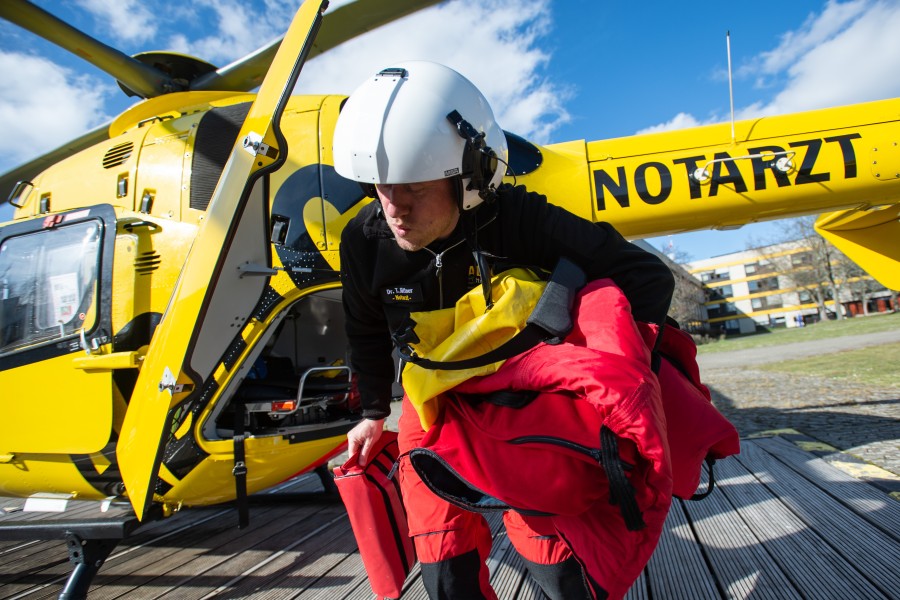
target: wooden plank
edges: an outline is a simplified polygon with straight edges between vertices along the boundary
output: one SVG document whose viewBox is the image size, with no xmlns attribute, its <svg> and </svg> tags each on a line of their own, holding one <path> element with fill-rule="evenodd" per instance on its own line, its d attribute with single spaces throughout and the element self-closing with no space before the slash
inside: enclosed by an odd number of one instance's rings
<svg viewBox="0 0 900 600">
<path fill-rule="evenodd" d="M 24 555 L 16 552 L 11 552 L 0 558 L 2 565 L 2 574 L 0 574 L 0 598 L 8 598 L 35 590 L 39 590 L 57 581 L 56 596 L 71 569 L 68 558 L 68 553 L 64 546 L 57 542 L 40 542 L 29 544 L 22 544 L 21 549 L 27 548 L 28 554 Z"/>
<path fill-rule="evenodd" d="M 177 544 L 181 544 L 186 532 L 203 520 L 203 514 L 199 511 L 180 513 L 166 520 L 152 523 L 136 538 L 128 538 L 118 546 L 95 578 L 90 593 L 91 600 L 99 595 L 106 578 L 112 582 L 120 578 L 113 572 L 117 562 L 126 561 L 131 557 L 142 557 L 147 554 L 158 556 L 172 547 L 165 545 L 167 539 Z M 58 577 L 49 581 L 40 591 L 36 591 L 29 596 L 32 600 L 57 598 L 73 568 L 72 563 L 61 565 Z M 129 587 L 133 588 L 144 581 L 128 572 L 124 575 L 137 581 Z M 227 514 L 224 510 L 218 508 L 218 513 Z"/>
<path fill-rule="evenodd" d="M 254 536 L 233 533 L 216 540 L 208 553 L 201 556 L 177 573 L 182 576 L 179 585 L 158 596 L 167 599 L 195 599 L 223 593 L 230 595 L 237 589 L 245 590 L 270 573 L 269 562 L 281 563 L 285 554 L 298 565 L 307 562 L 329 538 L 322 535 L 335 530 L 338 535 L 348 536 L 350 530 L 341 507 L 334 505 L 311 514 L 307 510 L 294 512 L 291 519 L 262 523 Z"/>
<path fill-rule="evenodd" d="M 780 436 L 757 439 L 753 442 L 802 475 L 836 500 L 880 529 L 887 535 L 900 543 L 900 503 L 875 487 L 840 470 L 827 461 L 808 452 Z"/>
<path fill-rule="evenodd" d="M 17 553 L 15 562 L 10 566 L 14 569 L 20 571 L 18 578 L 20 585 L 11 585 L 7 576 L 0 576 L 0 598 L 7 598 L 16 594 L 31 590 L 30 598 L 56 598 L 73 570 L 73 566 L 69 561 L 66 545 L 63 540 L 43 542 L 38 546 L 33 546 L 34 542 L 18 542 L 25 547 L 41 548 L 42 554 L 36 555 L 38 560 L 33 562 L 27 560 L 28 551 Z M 137 531 L 146 532 L 156 531 L 158 535 L 167 530 L 178 530 L 179 519 L 173 518 L 160 521 L 151 521 Z M 74 505 L 81 516 L 90 514 L 94 517 L 100 502 L 93 503 L 90 507 L 85 501 Z M 40 520 L 59 519 L 59 513 L 28 513 L 29 518 Z M 21 504 L 24 499 L 4 499 L 5 506 Z M 129 551 L 120 547 L 114 550 L 114 555 Z M 70 517 L 75 512 L 66 512 L 65 519 Z M 15 513 L 17 518 L 22 513 Z"/>
<path fill-rule="evenodd" d="M 526 576 L 526 570 L 523 560 L 510 541 L 504 528 L 495 535 L 492 555 L 496 556 L 496 565 L 491 571 L 490 583 L 499 598 L 516 598 Z"/>
<path fill-rule="evenodd" d="M 683 508 L 680 503 L 674 502 L 670 510 L 658 545 L 645 570 L 650 594 L 654 600 L 683 600 L 689 598 L 693 600 L 715 600 L 720 597 L 715 588 L 713 575 L 707 567 L 700 550 L 695 542 Z"/>
<path fill-rule="evenodd" d="M 652 600 L 647 586 L 647 582 L 646 567 L 629 590 L 625 597 L 625 600 Z"/>
<path fill-rule="evenodd" d="M 532 577 L 526 577 L 523 581 L 520 589 L 518 593 L 514 598 L 517 600 L 548 600 L 547 596 L 545 595 L 540 587 Z"/>
<path fill-rule="evenodd" d="M 786 598 L 900 598 L 896 564 L 900 564 L 897 521 L 900 505 L 876 489 L 837 470 L 779 437 L 744 441 L 743 455 L 716 463 L 717 491 L 703 502 L 674 502 L 659 546 L 646 570 L 627 595 L 628 600 L 731 598 L 775 600 Z M 279 503 L 279 495 L 271 504 L 251 506 L 251 527 L 239 532 L 233 506 L 190 509 L 164 520 L 146 524 L 119 545 L 96 578 L 89 600 L 240 598 L 259 600 L 371 600 L 373 596 L 343 509 L 339 501 Z M 31 600 L 56 598 L 71 570 L 64 542 L 5 542 L 0 545 L 0 599 L 25 594 Z M 501 600 L 546 600 L 506 536 L 499 513 L 487 517 L 495 539 L 489 561 L 491 580 Z M 417 565 L 406 582 L 403 600 L 427 600 Z M 318 482 L 309 478 L 289 489 L 314 489 Z"/>
<path fill-rule="evenodd" d="M 347 600 L 372 600 L 374 594 L 372 590 L 360 556 L 358 552 L 353 552 L 340 564 L 340 568 L 331 573 L 332 581 L 321 580 L 303 590 L 294 598 L 303 599 L 341 598 Z M 335 581 L 339 576 L 342 581 Z"/>
<path fill-rule="evenodd" d="M 844 581 L 856 581 L 853 593 L 867 598 L 888 597 L 900 589 L 900 578 L 897 568 L 900 563 L 900 548 L 894 539 L 825 492 L 816 483 L 805 478 L 802 473 L 791 469 L 756 444 L 747 444 L 737 459 L 754 470 L 761 483 L 769 487 L 808 529 L 816 532 L 822 542 L 832 550 L 826 554 L 831 562 L 841 562 L 845 571 L 856 571 Z M 831 568 L 822 568 L 818 571 L 822 577 L 833 577 Z"/>
<path fill-rule="evenodd" d="M 199 547 L 210 552 L 203 557 L 216 556 L 217 549 L 208 547 L 208 541 L 199 543 L 193 529 L 201 536 L 211 536 L 218 530 L 225 541 L 239 536 L 245 541 L 252 539 L 255 522 L 252 516 L 250 529 L 237 536 L 237 514 L 232 506 L 186 509 L 167 519 L 147 524 L 119 545 L 95 579 L 90 599 L 108 597 L 127 596 L 131 590 L 142 598 L 151 597 L 151 591 L 158 594 L 162 590 L 178 586 L 182 581 L 197 578 L 197 571 L 191 571 L 192 562 L 184 557 Z M 32 585 L 34 592 L 30 597 L 55 598 L 72 569 L 72 564 L 60 562 L 57 573 L 44 572 L 32 575 L 32 579 L 40 581 L 40 585 Z M 315 486 L 322 490 L 317 477 L 304 481 L 302 477 L 281 489 L 306 491 Z M 277 509 L 283 514 L 301 516 L 303 510 L 310 511 L 309 506 L 299 509 L 282 503 Z M 336 515 L 343 514 L 343 509 L 336 497 L 329 503 L 319 507 L 331 505 Z M 251 512 L 257 518 L 274 507 L 254 507 Z M 60 551 L 67 558 L 64 544 L 59 544 Z M 268 535 L 260 538 L 260 544 L 273 534 L 271 530 Z M 226 560 L 228 556 L 218 556 L 218 562 Z M 182 577 L 173 576 L 180 568 Z M 178 565 L 174 570 L 166 572 L 174 564 Z M 165 577 L 170 583 L 162 585 Z M 244 548 L 238 547 L 236 552 L 242 552 Z M 3 594 L 9 586 L 3 586 Z"/>
<path fill-rule="evenodd" d="M 333 586 L 347 582 L 339 575 L 335 575 L 334 570 L 355 549 L 348 520 L 344 517 L 333 525 L 319 530 L 316 536 L 308 539 L 302 544 L 291 545 L 273 555 L 235 583 L 229 585 L 223 590 L 228 596 L 258 600 L 277 600 L 294 597 L 298 592 L 311 588 L 316 589 L 323 595 L 329 595 Z"/>
<path fill-rule="evenodd" d="M 726 598 L 752 598 L 760 600 L 777 599 L 795 599 L 801 597 L 755 535 L 749 525 L 741 518 L 741 514 L 729 500 L 728 492 L 730 488 L 753 483 L 749 473 L 741 477 L 717 478 L 716 489 L 707 497 L 698 501 L 680 501 L 688 516 L 694 533 L 711 568 Z M 735 462 L 730 457 L 717 463 L 715 467 L 720 474 L 723 462 Z"/>
<path fill-rule="evenodd" d="M 233 509 L 216 511 L 194 509 L 191 516 L 197 519 L 188 530 L 181 532 L 175 540 L 134 541 L 142 544 L 141 551 L 132 553 L 119 560 L 111 560 L 96 578 L 91 593 L 91 600 L 104 600 L 118 597 L 132 591 L 141 591 L 147 597 L 159 596 L 208 570 L 211 562 L 219 565 L 234 554 L 264 543 L 282 528 L 277 526 L 281 523 L 292 526 L 298 516 L 311 514 L 308 510 L 300 512 L 289 506 L 262 507 L 253 512 L 253 518 L 260 521 L 261 527 L 252 526 L 238 533 Z M 226 545 L 236 538 L 241 541 L 237 548 L 230 548 Z M 202 513 L 208 513 L 210 518 L 198 520 Z"/>
<path fill-rule="evenodd" d="M 726 479 L 735 479 L 729 486 L 724 486 L 722 490 L 772 558 L 773 563 L 782 571 L 802 597 L 815 598 L 868 599 L 882 597 L 878 592 L 873 596 L 865 596 L 865 590 L 871 588 L 867 581 L 839 554 L 824 541 L 821 536 L 795 515 L 791 508 L 779 499 L 768 486 L 760 485 L 760 474 L 747 470 L 745 462 L 740 462 L 736 458 L 717 463 L 717 468 Z M 752 451 L 753 444 L 744 444 L 741 456 Z"/>
</svg>

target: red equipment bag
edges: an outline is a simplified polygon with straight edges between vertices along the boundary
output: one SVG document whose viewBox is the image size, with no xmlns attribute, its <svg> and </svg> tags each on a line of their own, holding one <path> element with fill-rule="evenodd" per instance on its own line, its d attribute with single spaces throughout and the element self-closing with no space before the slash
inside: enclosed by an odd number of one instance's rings
<svg viewBox="0 0 900 600">
<path fill-rule="evenodd" d="M 399 453 L 396 432 L 384 431 L 371 452 L 369 464 L 362 468 L 358 463 L 358 456 L 354 455 L 342 466 L 334 468 L 335 483 L 346 508 L 351 525 L 372 590 L 378 597 L 395 599 L 400 597 L 404 582 L 416 559 L 412 541 L 408 534 L 408 526 L 397 479 L 393 475 L 392 470 Z"/>
</svg>

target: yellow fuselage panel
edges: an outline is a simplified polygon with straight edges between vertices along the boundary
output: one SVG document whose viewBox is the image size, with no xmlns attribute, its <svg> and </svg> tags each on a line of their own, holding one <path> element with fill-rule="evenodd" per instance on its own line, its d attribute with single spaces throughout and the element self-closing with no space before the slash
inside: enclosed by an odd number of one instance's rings
<svg viewBox="0 0 900 600">
<path fill-rule="evenodd" d="M 73 368 L 73 353 L 22 366 L 0 372 L 0 452 L 11 453 L 86 454 L 100 451 L 110 441 L 113 419 L 111 371 L 87 371 Z"/>
<path fill-rule="evenodd" d="M 54 454 L 17 454 L 11 461 L 0 463 L 0 495 L 15 497 L 27 497 L 37 493 L 72 494 L 74 499 L 87 500 L 101 500 L 109 495 L 95 488 L 87 481 L 69 456 Z M 91 471 L 94 467 L 86 456 L 78 459 L 86 461 L 85 468 Z"/>
<path fill-rule="evenodd" d="M 594 212 L 592 208 L 590 176 L 589 166 L 586 160 L 586 148 L 583 141 L 552 144 L 541 148 L 542 164 L 533 174 L 513 178 L 508 176 L 505 180 L 511 183 L 524 185 L 533 191 L 546 195 L 549 200 L 588 220 L 594 220 Z"/>
<path fill-rule="evenodd" d="M 250 437 L 245 441 L 247 472 L 247 492 L 254 493 L 272 487 L 299 473 L 312 469 L 343 450 L 346 445 L 346 434 L 333 437 L 293 444 L 281 436 L 257 438 Z M 208 442 L 203 446 L 213 453 L 161 497 L 163 502 L 174 505 L 182 503 L 187 506 L 207 505 L 230 501 L 235 498 L 234 458 L 233 453 L 234 445 L 231 440 Z"/>
<path fill-rule="evenodd" d="M 132 209 L 134 204 L 134 181 L 140 152 L 147 129 L 142 128 L 127 133 L 113 140 L 104 141 L 61 161 L 50 167 L 35 179 L 35 187 L 30 196 L 30 201 L 15 213 L 16 219 L 41 215 L 41 198 L 49 198 L 49 212 L 61 212 L 98 204 L 109 204 L 119 208 Z"/>
<path fill-rule="evenodd" d="M 118 214 L 119 221 L 113 272 L 112 315 L 113 330 L 116 335 L 137 316 L 148 313 L 163 314 L 187 254 L 196 235 L 197 226 L 187 223 L 180 223 L 131 212 Z"/>
<path fill-rule="evenodd" d="M 143 126 L 147 123 L 201 113 L 215 106 L 223 106 L 243 102 L 252 102 L 256 94 L 242 94 L 234 92 L 211 91 L 213 92 L 183 92 L 171 93 L 144 100 L 134 105 L 119 115 L 110 123 L 109 134 L 112 139 L 126 132 Z"/>
<path fill-rule="evenodd" d="M 736 123 L 734 143 L 729 124 L 594 142 L 587 145 L 592 191 L 590 199 L 596 220 L 612 222 L 628 237 L 646 237 L 706 228 L 726 228 L 752 222 L 833 210 L 845 207 L 900 201 L 900 179 L 876 178 L 868 165 L 874 148 L 883 144 L 886 138 L 900 138 L 900 99 Z M 777 160 L 782 158 L 788 160 L 778 170 Z M 572 200 L 561 199 L 564 206 Z"/>
<path fill-rule="evenodd" d="M 900 229 L 900 205 L 864 209 L 841 211 L 822 215 L 816 222 L 816 231 L 833 244 L 870 275 L 886 287 L 893 290 L 900 290 Z"/>
<path fill-rule="evenodd" d="M 147 126 L 148 131 L 142 146 L 139 167 L 136 171 L 134 186 L 134 199 L 133 210 L 140 210 L 144 197 L 152 200 L 151 214 L 167 219 L 191 221 L 196 222 L 197 216 L 184 209 L 189 193 L 191 159 L 197 126 L 202 115 L 198 114 L 155 123 Z"/>
</svg>

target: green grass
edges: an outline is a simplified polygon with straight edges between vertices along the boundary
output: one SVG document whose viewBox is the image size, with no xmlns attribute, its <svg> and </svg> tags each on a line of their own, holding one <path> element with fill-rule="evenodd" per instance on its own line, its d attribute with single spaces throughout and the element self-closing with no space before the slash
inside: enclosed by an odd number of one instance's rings
<svg viewBox="0 0 900 600">
<path fill-rule="evenodd" d="M 854 350 L 843 351 L 806 358 L 760 365 L 756 369 L 821 377 L 880 387 L 900 387 L 900 343 L 891 343 Z"/>
<path fill-rule="evenodd" d="M 839 380 L 880 387 L 900 387 L 900 343 L 889 343 L 855 350 L 827 353 L 817 356 L 760 365 L 754 368 L 770 371 L 798 374 Z M 702 345 L 697 349 L 700 354 L 788 344 L 798 342 L 820 340 L 849 335 L 856 335 L 896 329 L 900 329 L 900 313 L 888 314 L 877 314 L 838 321 L 827 321 L 801 328 L 779 329 L 771 332 L 727 339 Z"/>
<path fill-rule="evenodd" d="M 755 348 L 837 337 L 870 333 L 892 329 L 900 329 L 900 313 L 883 313 L 835 321 L 827 321 L 800 328 L 778 329 L 769 332 L 731 338 L 700 345 L 697 351 L 701 354 Z"/>
</svg>

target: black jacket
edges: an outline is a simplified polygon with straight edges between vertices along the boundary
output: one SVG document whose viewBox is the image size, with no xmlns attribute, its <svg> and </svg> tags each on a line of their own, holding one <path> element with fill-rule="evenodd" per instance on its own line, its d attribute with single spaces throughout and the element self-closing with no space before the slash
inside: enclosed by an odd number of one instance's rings
<svg viewBox="0 0 900 600">
<path fill-rule="evenodd" d="M 395 376 L 390 335 L 406 318 L 410 312 L 452 307 L 458 299 L 480 282 L 473 255 L 464 237 L 461 223 L 449 238 L 415 252 L 404 251 L 396 244 L 377 200 L 361 210 L 342 231 L 340 251 L 344 305 L 351 366 L 357 376 L 364 416 L 373 420 L 390 415 L 391 386 Z M 551 270 L 562 255 L 580 265 L 589 280 L 610 277 L 625 292 L 637 320 L 663 324 L 674 288 L 674 276 L 660 258 L 628 242 L 608 223 L 592 223 L 548 202 L 544 196 L 519 187 L 505 185 L 500 188 L 498 201 L 477 207 L 478 243 L 483 252 L 493 255 L 492 263 L 494 274 L 514 265 L 531 266 Z"/>
</svg>

